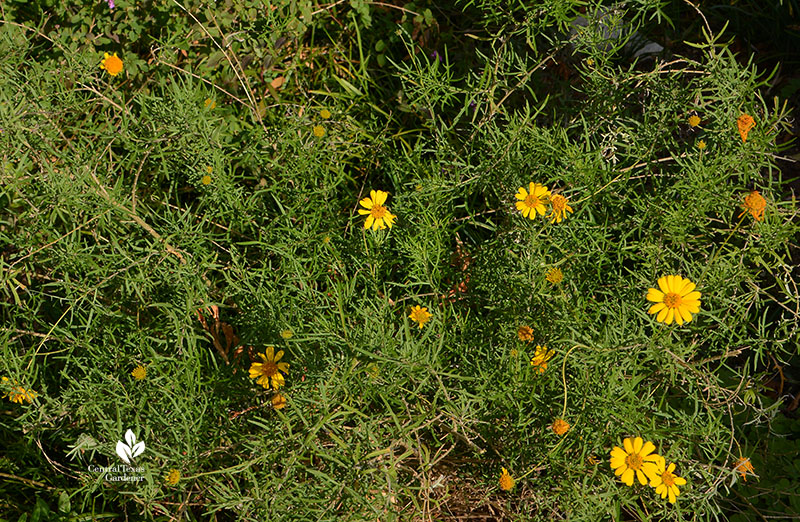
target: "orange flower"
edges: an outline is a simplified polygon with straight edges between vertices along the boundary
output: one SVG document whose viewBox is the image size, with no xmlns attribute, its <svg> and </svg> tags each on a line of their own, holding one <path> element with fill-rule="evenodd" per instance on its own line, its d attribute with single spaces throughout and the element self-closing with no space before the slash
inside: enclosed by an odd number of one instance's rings
<svg viewBox="0 0 800 522">
<path fill-rule="evenodd" d="M 505 491 L 510 491 L 514 487 L 515 481 L 512 476 L 508 473 L 507 469 L 503 467 L 502 470 L 501 476 L 499 480 L 499 484 L 501 489 Z"/>
<path fill-rule="evenodd" d="M 757 190 L 753 190 L 749 195 L 745 197 L 742 207 L 745 209 L 738 217 L 740 217 L 748 212 L 758 221 L 763 220 L 763 215 L 766 205 L 766 201 Z"/>
<path fill-rule="evenodd" d="M 118 57 L 116 52 L 112 55 L 107 54 L 109 53 L 104 53 L 104 57 L 100 64 L 100 68 L 106 70 L 109 75 L 114 76 L 118 75 L 123 69 L 123 64 L 122 60 Z"/>
<path fill-rule="evenodd" d="M 281 409 L 285 407 L 287 401 L 284 395 L 278 393 L 272 397 L 271 402 L 275 410 Z"/>
<path fill-rule="evenodd" d="M 533 331 L 529 326 L 524 325 L 519 327 L 517 332 L 518 338 L 522 341 L 532 342 L 534 340 Z"/>
<path fill-rule="evenodd" d="M 745 482 L 747 473 L 754 473 L 754 468 L 749 458 L 742 457 L 738 459 L 734 466 L 734 471 L 739 472 Z"/>
<path fill-rule="evenodd" d="M 740 116 L 737 120 L 737 124 L 738 130 L 742 139 L 743 143 L 746 142 L 749 132 L 755 125 L 755 121 L 750 115 L 745 113 Z"/>
<path fill-rule="evenodd" d="M 570 425 L 562 419 L 557 419 L 552 423 L 551 429 L 558 435 L 563 435 L 570 429 Z"/>
</svg>

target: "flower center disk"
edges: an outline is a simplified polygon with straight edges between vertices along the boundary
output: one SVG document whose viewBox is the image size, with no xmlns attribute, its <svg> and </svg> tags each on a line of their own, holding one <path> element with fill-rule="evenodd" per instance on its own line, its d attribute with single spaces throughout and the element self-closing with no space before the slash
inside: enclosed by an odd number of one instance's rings
<svg viewBox="0 0 800 522">
<path fill-rule="evenodd" d="M 665 294 L 663 301 L 666 306 L 670 308 L 676 308 L 680 306 L 681 302 L 681 297 L 679 294 L 672 292 Z"/>
<path fill-rule="evenodd" d="M 539 198 L 531 194 L 525 198 L 525 204 L 529 207 L 534 207 L 539 204 Z"/>
<path fill-rule="evenodd" d="M 276 374 L 277 374 L 278 369 L 276 363 L 272 362 L 266 362 L 263 367 L 263 371 L 265 375 L 270 377 Z"/>
<path fill-rule="evenodd" d="M 375 205 L 371 208 L 370 212 L 372 217 L 376 219 L 380 219 L 384 217 L 386 213 L 386 209 L 384 206 L 380 205 Z"/>
<path fill-rule="evenodd" d="M 628 467 L 636 471 L 641 470 L 643 462 L 642 458 L 637 454 L 628 455 L 625 459 L 625 462 Z"/>
</svg>

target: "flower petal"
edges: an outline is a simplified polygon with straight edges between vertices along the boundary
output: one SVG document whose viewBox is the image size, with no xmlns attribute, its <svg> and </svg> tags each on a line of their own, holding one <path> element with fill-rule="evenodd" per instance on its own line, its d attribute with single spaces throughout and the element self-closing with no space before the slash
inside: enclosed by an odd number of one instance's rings
<svg viewBox="0 0 800 522">
<path fill-rule="evenodd" d="M 633 441 L 633 445 L 634 453 L 640 453 L 641 451 L 643 446 L 643 442 L 644 442 L 642 438 L 637 436 Z"/>
<path fill-rule="evenodd" d="M 649 455 L 655 450 L 655 446 L 652 442 L 648 441 L 646 442 L 645 442 L 640 452 L 639 453 L 643 458 Z"/>
<path fill-rule="evenodd" d="M 669 313 L 670 309 L 665 306 L 664 308 L 660 310 L 656 318 L 657 322 L 665 322 L 667 314 Z"/>
<path fill-rule="evenodd" d="M 668 275 L 667 278 L 667 283 L 669 290 L 669 292 L 677 292 L 677 288 L 679 280 L 680 280 L 680 276 L 672 275 Z"/>
<path fill-rule="evenodd" d="M 654 288 L 650 288 L 646 297 L 646 299 L 652 302 L 663 302 L 665 294 L 662 292 Z"/>
<path fill-rule="evenodd" d="M 610 460 L 610 465 L 612 469 L 621 469 L 625 467 L 626 466 L 625 461 L 625 457 L 612 457 Z M 620 473 L 622 472 L 621 470 Z"/>
<path fill-rule="evenodd" d="M 623 441 L 624 448 L 626 453 L 630 454 L 634 453 L 634 439 L 630 438 L 625 438 Z"/>
<path fill-rule="evenodd" d="M 670 307 L 667 311 L 667 315 L 665 321 L 664 321 L 667 325 L 672 324 L 674 317 L 674 309 Z"/>
<path fill-rule="evenodd" d="M 662 276 L 662 277 L 658 279 L 658 285 L 662 292 L 666 294 L 670 292 L 669 288 L 667 285 L 667 276 Z"/>
<path fill-rule="evenodd" d="M 388 192 L 387 192 L 379 190 L 376 192 L 376 196 L 374 200 L 377 205 L 383 205 L 386 201 L 388 196 Z"/>
<path fill-rule="evenodd" d="M 372 200 L 368 197 L 359 201 L 359 203 L 367 209 L 371 209 L 374 206 Z"/>
<path fill-rule="evenodd" d="M 682 296 L 682 300 L 683 302 L 690 301 L 699 301 L 701 298 L 701 293 L 699 292 L 691 292 L 684 296 Z"/>
<path fill-rule="evenodd" d="M 680 291 L 677 293 L 683 297 L 690 293 L 691 292 L 696 288 L 696 285 L 689 280 L 685 278 L 684 283 L 684 284 Z"/>
<path fill-rule="evenodd" d="M 615 446 L 610 453 L 611 457 L 614 458 L 620 458 L 624 459 L 628 454 L 621 448 L 617 446 Z"/>
<path fill-rule="evenodd" d="M 657 303 L 651 306 L 649 310 L 648 309 L 648 314 L 653 314 L 662 310 L 666 308 L 666 306 L 662 301 L 661 303 Z"/>
<path fill-rule="evenodd" d="M 632 486 L 633 484 L 635 474 L 633 470 L 632 469 L 628 469 L 622 474 L 621 478 L 622 482 L 629 486 Z"/>
</svg>

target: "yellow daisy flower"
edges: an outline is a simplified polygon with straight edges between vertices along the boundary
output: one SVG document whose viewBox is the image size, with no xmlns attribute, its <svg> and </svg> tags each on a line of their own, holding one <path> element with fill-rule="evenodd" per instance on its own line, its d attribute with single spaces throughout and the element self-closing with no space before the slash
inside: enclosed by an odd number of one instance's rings
<svg viewBox="0 0 800 522">
<path fill-rule="evenodd" d="M 689 117 L 688 122 L 691 127 L 697 127 L 700 123 L 700 119 L 697 115 L 693 115 Z"/>
<path fill-rule="evenodd" d="M 570 429 L 570 425 L 565 420 L 561 419 L 556 419 L 551 426 L 551 428 L 556 434 L 560 436 L 565 434 Z"/>
<path fill-rule="evenodd" d="M 324 127 L 320 125 L 317 125 L 313 127 L 313 132 L 314 136 L 319 137 L 321 137 L 320 138 L 324 136 L 326 131 Z"/>
<path fill-rule="evenodd" d="M 212 180 L 211 176 L 207 175 L 204 175 L 201 179 L 201 183 L 204 185 L 209 185 L 212 181 Z"/>
<path fill-rule="evenodd" d="M 573 209 L 569 206 L 567 198 L 559 194 L 555 194 L 550 197 L 551 211 L 550 217 L 551 219 L 551 223 L 560 223 L 566 216 L 566 212 L 573 213 Z"/>
<path fill-rule="evenodd" d="M 766 201 L 764 197 L 760 195 L 759 191 L 755 190 L 745 197 L 743 205 L 744 211 L 737 217 L 740 217 L 748 212 L 752 215 L 755 220 L 759 221 L 763 219 L 763 214 L 766 207 Z"/>
<path fill-rule="evenodd" d="M 648 314 L 658 313 L 655 320 L 669 324 L 674 321 L 681 325 L 692 320 L 692 315 L 699 312 L 701 293 L 695 291 L 696 285 L 689 280 L 677 275 L 668 275 L 657 279 L 660 290 L 653 288 L 648 289 L 647 300 L 656 303 L 648 309 Z"/>
<path fill-rule="evenodd" d="M 650 479 L 650 486 L 655 488 L 657 494 L 660 494 L 662 499 L 669 497 L 669 502 L 675 504 L 676 498 L 680 493 L 678 486 L 682 486 L 686 484 L 686 480 L 673 474 L 676 466 L 672 462 L 667 468 L 664 458 L 659 456 L 657 463 L 656 475 Z"/>
<path fill-rule="evenodd" d="M 166 484 L 172 486 L 176 485 L 180 481 L 181 475 L 180 471 L 176 469 L 171 469 L 166 476 L 164 480 Z"/>
<path fill-rule="evenodd" d="M 499 485 L 502 490 L 506 491 L 510 491 L 515 485 L 515 481 L 512 476 L 508 473 L 507 469 L 503 467 L 502 470 L 501 476 L 499 479 Z"/>
<path fill-rule="evenodd" d="M 20 404 L 24 402 L 32 403 L 34 398 L 38 395 L 34 390 L 25 388 L 18 385 L 17 381 L 11 381 L 5 376 L 1 378 L 5 386 L 3 387 L 10 386 L 9 390 L 2 395 L 7 398 L 12 402 Z"/>
<path fill-rule="evenodd" d="M 527 191 L 524 187 L 520 187 L 517 194 L 515 196 L 519 201 L 516 202 L 516 208 L 521 211 L 522 215 L 531 219 L 535 218 L 537 212 L 541 215 L 545 215 L 545 203 L 551 194 L 547 187 L 537 183 L 535 184 L 531 182 Z"/>
<path fill-rule="evenodd" d="M 285 340 L 287 340 L 291 339 L 294 335 L 293 331 L 290 329 L 285 329 L 280 332 L 280 336 Z"/>
<path fill-rule="evenodd" d="M 706 149 L 707 145 L 705 141 L 703 140 L 699 140 L 696 145 L 698 149 L 702 151 L 702 150 Z"/>
<path fill-rule="evenodd" d="M 279 393 L 272 397 L 271 402 L 274 409 L 278 410 L 284 408 L 286 405 L 287 401 L 285 396 Z"/>
<path fill-rule="evenodd" d="M 328 109 L 324 109 L 320 111 L 320 117 L 323 119 L 327 119 L 331 118 L 331 113 Z"/>
<path fill-rule="evenodd" d="M 100 69 L 105 69 L 108 74 L 112 76 L 118 75 L 123 69 L 123 64 L 122 60 L 118 57 L 116 52 L 112 55 L 107 54 L 109 53 L 104 53 L 104 57 L 100 65 Z"/>
<path fill-rule="evenodd" d="M 560 268 L 553 268 L 546 274 L 546 280 L 553 284 L 557 284 L 561 282 L 564 278 L 563 273 Z"/>
<path fill-rule="evenodd" d="M 285 384 L 284 375 L 280 372 L 288 373 L 289 369 L 289 365 L 284 362 L 279 362 L 285 353 L 281 350 L 276 355 L 273 346 L 268 346 L 266 352 L 258 355 L 263 361 L 262 363 L 252 363 L 249 372 L 250 378 L 257 379 L 256 383 L 261 385 L 265 388 L 270 388 L 270 382 L 275 391 Z"/>
<path fill-rule="evenodd" d="M 390 213 L 384 205 L 389 193 L 379 190 L 370 190 L 370 196 L 359 201 L 359 204 L 368 210 L 358 209 L 359 214 L 367 216 L 364 226 L 365 230 L 372 226 L 372 230 L 384 229 L 388 226 L 391 229 L 396 216 Z"/>
<path fill-rule="evenodd" d="M 137 365 L 137 366 L 131 373 L 131 375 L 135 380 L 140 381 L 145 379 L 147 374 L 146 368 L 145 367 L 141 365 Z"/>
<path fill-rule="evenodd" d="M 534 341 L 533 331 L 531 327 L 524 325 L 519 327 L 517 333 L 518 337 L 521 341 L 530 342 Z"/>
<path fill-rule="evenodd" d="M 421 307 L 418 305 L 411 309 L 410 318 L 419 324 L 419 328 L 422 329 L 425 324 L 431 319 L 432 315 L 428 311 L 428 307 Z"/>
<path fill-rule="evenodd" d="M 651 453 L 656 449 L 652 442 L 644 442 L 640 436 L 633 438 L 625 438 L 623 442 L 624 449 L 616 446 L 611 450 L 610 467 L 615 470 L 615 475 L 620 476 L 622 482 L 629 486 L 633 485 L 635 476 L 642 485 L 646 485 L 648 478 L 652 479 L 657 473 L 657 463 L 661 456 Z"/>
<path fill-rule="evenodd" d="M 538 373 L 542 373 L 546 370 L 548 361 L 554 356 L 554 351 L 548 350 L 546 346 L 544 347 L 537 345 L 536 350 L 533 357 L 530 362 L 530 365 L 538 369 Z"/>
</svg>

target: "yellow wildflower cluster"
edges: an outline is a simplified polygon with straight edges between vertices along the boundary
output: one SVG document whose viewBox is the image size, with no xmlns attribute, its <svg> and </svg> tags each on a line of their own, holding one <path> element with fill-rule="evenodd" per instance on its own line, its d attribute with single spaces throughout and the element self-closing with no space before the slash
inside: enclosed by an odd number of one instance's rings
<svg viewBox="0 0 800 522">
<path fill-rule="evenodd" d="M 32 403 L 38 394 L 34 390 L 25 388 L 16 381 L 11 380 L 7 377 L 3 376 L 2 381 L 4 391 L 3 396 L 7 398 L 12 402 L 20 404 L 24 402 Z"/>
<path fill-rule="evenodd" d="M 635 477 L 642 486 L 649 484 L 663 499 L 669 497 L 669 503 L 675 503 L 680 493 L 678 486 L 686 485 L 686 480 L 674 474 L 675 464 L 671 463 L 667 465 L 665 459 L 654 452 L 656 446 L 650 441 L 644 442 L 641 437 L 623 439 L 623 448 L 615 446 L 610 453 L 610 466 L 626 485 L 633 486 Z"/>
<path fill-rule="evenodd" d="M 548 204 L 551 212 L 549 216 L 551 223 L 560 223 L 566 216 L 566 212 L 574 213 L 567 199 L 567 198 L 560 194 L 551 194 L 547 187 L 541 184 L 530 182 L 527 190 L 523 187 L 519 188 L 515 196 L 517 200 L 516 207 L 524 216 L 532 220 L 536 217 L 537 213 L 542 216 L 546 214 Z"/>
</svg>

